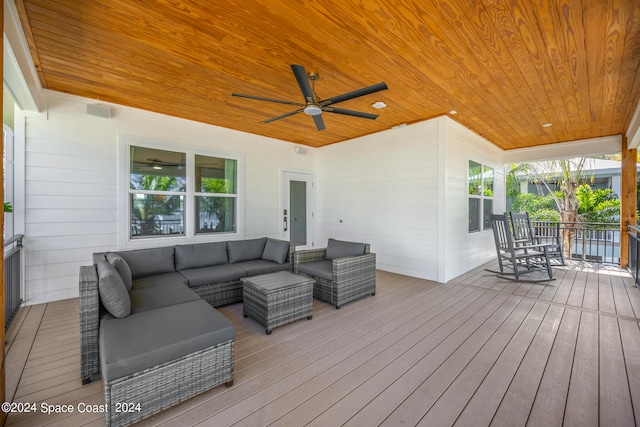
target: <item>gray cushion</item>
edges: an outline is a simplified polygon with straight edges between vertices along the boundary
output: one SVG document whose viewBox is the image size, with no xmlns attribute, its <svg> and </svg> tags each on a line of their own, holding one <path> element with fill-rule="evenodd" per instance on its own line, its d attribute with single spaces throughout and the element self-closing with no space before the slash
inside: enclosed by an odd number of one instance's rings
<svg viewBox="0 0 640 427">
<path fill-rule="evenodd" d="M 290 242 L 279 240 L 267 239 L 264 250 L 262 255 L 262 259 L 275 262 L 279 264 L 284 264 L 286 260 L 289 250 Z"/>
<path fill-rule="evenodd" d="M 99 278 L 98 287 L 101 302 L 107 311 L 115 317 L 120 318 L 129 316 L 131 308 L 131 301 L 126 287 L 119 274 L 115 268 L 105 260 L 99 261 L 96 265 L 98 277 Z"/>
<path fill-rule="evenodd" d="M 331 260 L 320 260 L 318 261 L 314 261 L 302 263 L 298 264 L 298 272 L 307 274 L 311 276 L 318 277 L 325 279 L 330 281 L 333 280 L 333 268 Z"/>
<path fill-rule="evenodd" d="M 365 243 L 360 243 L 336 240 L 329 238 L 325 256 L 326 259 L 331 260 L 339 258 L 363 255 L 365 250 Z"/>
<path fill-rule="evenodd" d="M 290 263 L 280 264 L 271 261 L 261 260 L 254 260 L 252 261 L 246 261 L 234 264 L 237 266 L 245 270 L 247 276 L 251 276 L 279 271 L 290 271 Z"/>
<path fill-rule="evenodd" d="M 132 289 L 139 289 L 143 288 L 159 286 L 167 284 L 176 285 L 176 286 L 183 285 L 187 285 L 188 283 L 187 279 L 182 275 L 178 272 L 170 272 L 141 278 L 133 280 L 133 284 Z"/>
<path fill-rule="evenodd" d="M 163 273 L 175 271 L 174 262 L 174 247 L 163 247 L 156 248 L 117 252 L 127 263 L 131 271 L 133 279 L 150 276 Z"/>
<path fill-rule="evenodd" d="M 141 312 L 122 319 L 105 319 L 101 321 L 100 334 L 100 357 L 102 377 L 109 381 L 129 375 L 213 346 L 234 339 L 235 332 L 233 324 L 220 313 L 203 300 L 194 301 Z"/>
<path fill-rule="evenodd" d="M 224 264 L 228 263 L 226 242 L 218 242 L 216 243 L 209 243 L 185 245 L 179 245 L 175 247 L 175 264 L 176 270 L 180 270 Z"/>
<path fill-rule="evenodd" d="M 129 294 L 131 301 L 131 314 L 149 310 L 192 301 L 196 301 L 202 299 L 186 285 L 166 284 L 161 285 L 131 290 Z"/>
<path fill-rule="evenodd" d="M 106 258 L 111 265 L 115 267 L 122 279 L 128 291 L 132 289 L 132 276 L 131 271 L 128 265 L 124 259 L 120 255 L 116 253 L 107 253 Z"/>
<path fill-rule="evenodd" d="M 261 259 L 264 251 L 267 239 L 265 238 L 259 238 L 261 239 L 256 239 L 232 241 L 227 241 L 227 249 L 229 262 L 232 263 L 251 260 Z"/>
<path fill-rule="evenodd" d="M 195 269 L 181 270 L 180 273 L 188 280 L 188 284 L 190 287 L 194 287 L 218 283 L 234 281 L 239 281 L 239 279 L 247 275 L 246 271 L 240 267 L 233 264 L 224 264 L 211 267 L 206 267 Z"/>
</svg>

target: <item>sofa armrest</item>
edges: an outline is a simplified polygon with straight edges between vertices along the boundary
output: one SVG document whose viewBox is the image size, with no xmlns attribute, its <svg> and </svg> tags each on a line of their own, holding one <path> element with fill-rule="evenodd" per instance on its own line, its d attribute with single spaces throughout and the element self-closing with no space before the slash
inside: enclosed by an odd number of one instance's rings
<svg viewBox="0 0 640 427">
<path fill-rule="evenodd" d="M 325 259 L 326 252 L 326 248 L 314 248 L 316 249 L 299 250 L 295 251 L 294 256 L 294 265 L 302 263 L 321 260 Z"/>
<path fill-rule="evenodd" d="M 102 260 L 106 260 L 106 258 L 107 252 L 101 252 L 97 253 L 94 253 L 92 257 L 93 257 L 93 263 L 94 265 L 98 263 L 98 262 Z"/>
<path fill-rule="evenodd" d="M 375 278 L 376 260 L 376 253 L 368 253 L 363 255 L 350 257 L 339 258 L 332 260 L 333 272 L 333 281 L 337 283 L 343 282 L 346 280 L 356 280 L 360 277 Z"/>
<path fill-rule="evenodd" d="M 295 243 L 291 242 L 289 242 L 289 251 L 286 258 L 285 262 L 289 262 L 290 264 L 290 271 L 293 272 L 294 270 L 294 261 L 295 247 Z"/>
<path fill-rule="evenodd" d="M 90 266 L 81 266 L 79 275 L 80 317 L 81 364 L 81 378 L 84 384 L 90 382 L 93 377 L 99 374 L 100 369 L 99 364 L 99 333 L 100 311 L 100 303 L 98 285 L 98 278 L 95 265 Z"/>
</svg>

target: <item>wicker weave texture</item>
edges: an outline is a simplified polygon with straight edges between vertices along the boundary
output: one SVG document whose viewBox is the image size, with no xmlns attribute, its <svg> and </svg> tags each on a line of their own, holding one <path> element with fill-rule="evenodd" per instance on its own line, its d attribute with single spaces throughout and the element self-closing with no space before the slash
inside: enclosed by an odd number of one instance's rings
<svg viewBox="0 0 640 427">
<path fill-rule="evenodd" d="M 100 372 L 99 355 L 99 322 L 100 308 L 97 274 L 95 266 L 81 266 L 79 276 L 80 310 L 80 330 L 81 352 L 81 379 L 85 382 L 95 376 L 99 376 Z"/>
<path fill-rule="evenodd" d="M 305 317 L 310 318 L 312 314 L 313 298 L 313 281 L 300 276 L 300 283 L 294 286 L 272 290 L 266 290 L 249 279 L 243 279 L 244 286 L 243 311 L 245 316 L 253 318 L 265 327 L 268 334 L 274 328 Z"/>
<path fill-rule="evenodd" d="M 184 357 L 131 375 L 105 383 L 106 426 L 126 426 L 152 414 L 156 413 L 214 387 L 233 381 L 234 361 L 234 341 L 229 341 L 188 355 Z"/>
<path fill-rule="evenodd" d="M 242 301 L 243 297 L 242 283 L 239 280 L 235 281 L 199 286 L 191 288 L 192 290 L 211 305 L 215 307 L 223 305 Z"/>
<path fill-rule="evenodd" d="M 314 287 L 314 297 L 330 303 L 339 308 L 344 304 L 362 297 L 375 294 L 376 290 L 376 277 L 375 273 L 376 261 L 375 254 L 369 252 L 370 245 L 365 244 L 365 255 L 335 259 L 332 262 L 333 271 L 332 280 L 299 273 L 314 279 L 316 283 Z M 300 263 L 324 259 L 326 249 L 314 249 L 295 252 L 294 257 L 294 271 L 298 272 L 297 267 Z"/>
</svg>

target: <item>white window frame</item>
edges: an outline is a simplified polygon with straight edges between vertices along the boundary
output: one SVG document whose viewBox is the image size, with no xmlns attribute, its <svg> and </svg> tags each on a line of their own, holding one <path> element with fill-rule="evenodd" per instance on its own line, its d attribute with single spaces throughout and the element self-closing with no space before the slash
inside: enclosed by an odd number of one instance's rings
<svg viewBox="0 0 640 427">
<path fill-rule="evenodd" d="M 467 184 L 465 187 L 467 190 L 467 216 L 469 215 L 469 200 L 474 199 L 479 200 L 479 216 L 478 220 L 479 230 L 471 230 L 467 229 L 467 234 L 476 234 L 491 230 L 491 228 L 485 228 L 484 223 L 484 200 L 492 200 L 492 211 L 495 206 L 495 184 L 496 170 L 495 166 L 479 161 L 471 159 L 467 159 L 467 171 L 466 176 Z M 485 167 L 491 168 L 493 171 L 493 178 L 492 178 L 494 186 L 493 190 L 494 196 L 484 196 L 485 179 L 482 176 L 481 181 L 480 195 L 470 194 L 468 190 L 469 177 L 470 173 L 470 161 L 480 165 L 481 174 L 484 174 Z M 469 220 L 469 217 L 466 218 Z"/>
<path fill-rule="evenodd" d="M 119 219 L 118 247 L 126 249 L 165 246 L 180 244 L 212 242 L 244 238 L 244 155 L 239 153 L 152 139 L 128 135 L 119 135 L 119 142 L 118 164 L 119 170 L 118 191 L 119 199 L 118 213 Z M 130 227 L 131 223 L 130 198 L 130 149 L 133 146 L 186 153 L 186 192 L 163 192 L 163 194 L 185 194 L 184 212 L 185 230 L 183 235 L 174 235 L 131 238 Z M 196 196 L 201 195 L 211 196 L 210 193 L 195 192 L 195 155 L 232 159 L 237 161 L 236 195 L 216 194 L 216 197 L 236 197 L 236 230 L 232 232 L 206 233 L 196 233 L 195 216 L 195 208 Z M 158 193 L 153 191 L 137 190 L 136 193 Z"/>
</svg>

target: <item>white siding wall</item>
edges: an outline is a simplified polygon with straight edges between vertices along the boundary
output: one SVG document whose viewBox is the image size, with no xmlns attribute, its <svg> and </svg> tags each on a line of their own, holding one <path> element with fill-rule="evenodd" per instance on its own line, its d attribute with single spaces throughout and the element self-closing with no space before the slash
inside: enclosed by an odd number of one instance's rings
<svg viewBox="0 0 640 427">
<path fill-rule="evenodd" d="M 438 267 L 438 186 L 439 172 L 438 159 L 439 129 L 438 122 L 433 120 L 401 128 L 390 130 L 321 148 L 318 154 L 317 217 L 318 237 L 315 242 L 316 246 L 325 246 L 328 238 L 367 242 L 377 255 L 377 268 L 384 270 L 424 278 L 436 280 Z"/>
<path fill-rule="evenodd" d="M 16 141 L 18 149 L 23 148 L 25 169 L 18 172 L 19 186 L 24 185 L 24 200 L 16 200 L 16 220 L 24 215 L 24 221 L 17 224 L 17 232 L 25 234 L 25 298 L 27 305 L 77 296 L 78 267 L 90 263 L 92 252 L 118 249 L 118 136 L 123 134 L 243 154 L 245 162 L 245 200 L 244 237 L 270 236 L 280 237 L 281 178 L 284 168 L 315 173 L 315 150 L 309 148 L 304 156 L 295 154 L 292 144 L 262 137 L 119 106 L 112 105 L 112 117 L 108 119 L 86 115 L 86 104 L 94 101 L 53 92 L 44 92 L 49 108 L 42 114 L 16 113 Z"/>
<path fill-rule="evenodd" d="M 495 167 L 494 193 L 494 212 L 504 212 L 505 206 L 504 168 L 501 162 L 502 151 L 446 116 L 401 128 L 390 130 L 319 149 L 318 158 L 318 239 L 315 246 L 323 246 L 330 237 L 341 239 L 369 242 L 377 256 L 378 269 L 445 282 L 496 257 L 492 231 L 468 234 L 467 173 L 469 159 Z"/>
<path fill-rule="evenodd" d="M 86 104 L 94 101 L 49 91 L 43 96 L 49 106 L 44 114 L 28 114 L 20 111 L 16 115 L 16 140 L 18 155 L 22 147 L 25 167 L 17 176 L 24 189 L 17 188 L 16 209 L 17 231 L 25 234 L 26 255 L 25 260 L 26 303 L 31 304 L 77 296 L 78 267 L 90 263 L 92 252 L 123 248 L 119 238 L 119 136 L 128 135 L 171 143 L 179 143 L 241 154 L 244 159 L 245 194 L 244 237 L 281 236 L 282 171 L 286 170 L 311 173 L 316 175 L 315 246 L 324 246 L 330 237 L 371 243 L 380 269 L 423 278 L 445 282 L 495 256 L 491 232 L 471 234 L 467 233 L 467 164 L 470 159 L 495 166 L 495 212 L 504 211 L 504 179 L 500 150 L 448 118 L 443 117 L 317 149 L 307 148 L 306 155 L 295 154 L 294 144 L 114 105 L 109 119 L 86 115 Z"/>
<path fill-rule="evenodd" d="M 441 159 L 446 169 L 446 179 L 444 184 L 442 225 L 440 231 L 441 252 L 443 256 L 438 280 L 446 282 L 496 257 L 495 245 L 492 230 L 476 233 L 468 233 L 468 162 L 472 160 L 494 168 L 494 213 L 502 213 L 505 209 L 505 185 L 504 168 L 502 162 L 502 151 L 484 139 L 451 119 L 443 118 L 445 125 L 445 158 Z"/>
</svg>

